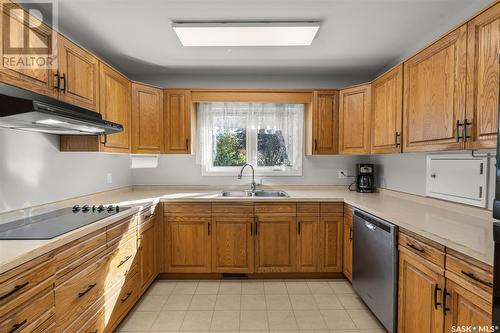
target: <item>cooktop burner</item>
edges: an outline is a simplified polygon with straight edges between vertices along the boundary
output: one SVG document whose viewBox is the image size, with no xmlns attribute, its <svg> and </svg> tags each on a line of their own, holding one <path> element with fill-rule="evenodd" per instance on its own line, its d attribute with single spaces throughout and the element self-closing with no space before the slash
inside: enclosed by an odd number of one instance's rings
<svg viewBox="0 0 500 333">
<path fill-rule="evenodd" d="M 0 240 L 50 239 L 114 215 L 120 212 L 130 209 L 130 207 L 108 206 L 101 205 L 95 206 L 84 205 L 82 206 L 76 205 L 74 206 L 65 208 L 42 214 L 13 221 L 8 223 L 0 224 Z"/>
</svg>

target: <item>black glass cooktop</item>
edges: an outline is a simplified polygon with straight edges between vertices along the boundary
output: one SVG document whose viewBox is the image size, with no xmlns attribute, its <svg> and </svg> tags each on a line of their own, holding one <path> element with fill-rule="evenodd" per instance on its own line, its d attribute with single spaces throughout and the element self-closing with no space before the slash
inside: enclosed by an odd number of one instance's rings
<svg viewBox="0 0 500 333">
<path fill-rule="evenodd" d="M 106 206 L 89 206 L 85 205 L 81 207 L 77 206 L 65 208 L 38 215 L 32 216 L 6 223 L 0 225 L 0 240 L 5 240 L 50 239 L 106 218 L 114 215 L 120 212 L 130 209 L 130 207 Z"/>
</svg>

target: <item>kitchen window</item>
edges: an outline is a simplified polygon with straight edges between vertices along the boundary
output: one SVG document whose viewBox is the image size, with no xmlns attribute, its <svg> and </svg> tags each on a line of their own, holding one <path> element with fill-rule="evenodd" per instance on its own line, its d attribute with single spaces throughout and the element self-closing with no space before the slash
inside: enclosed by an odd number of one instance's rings
<svg viewBox="0 0 500 333">
<path fill-rule="evenodd" d="M 269 103 L 214 102 L 197 104 L 198 145 L 197 162 L 202 165 L 202 175 L 221 175 L 234 176 L 244 164 L 248 163 L 254 166 L 257 175 L 274 176 L 295 176 L 302 175 L 302 167 L 304 120 L 304 104 Z"/>
</svg>

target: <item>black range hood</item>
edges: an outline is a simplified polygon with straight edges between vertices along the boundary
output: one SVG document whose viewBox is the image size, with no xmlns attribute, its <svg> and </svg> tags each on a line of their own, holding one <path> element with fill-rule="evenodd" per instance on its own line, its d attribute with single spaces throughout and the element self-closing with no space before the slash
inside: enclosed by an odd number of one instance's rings
<svg viewBox="0 0 500 333">
<path fill-rule="evenodd" d="M 66 135 L 90 135 L 111 134 L 123 131 L 122 125 L 103 120 L 101 114 L 60 101 L 56 99 L 6 84 L 0 82 L 0 127 L 53 134 Z"/>
</svg>

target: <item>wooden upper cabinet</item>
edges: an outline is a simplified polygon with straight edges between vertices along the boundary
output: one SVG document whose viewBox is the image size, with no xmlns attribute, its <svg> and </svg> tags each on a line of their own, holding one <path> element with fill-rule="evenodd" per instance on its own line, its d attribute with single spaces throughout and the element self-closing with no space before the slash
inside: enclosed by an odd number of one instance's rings
<svg viewBox="0 0 500 333">
<path fill-rule="evenodd" d="M 444 270 L 411 253 L 407 250 L 400 250 L 399 261 L 399 282 L 398 287 L 399 291 L 398 304 L 398 333 L 419 333 L 423 332 L 436 333 L 442 333 L 444 326 L 444 313 L 442 307 L 442 302 L 443 292 L 445 285 Z M 418 320 L 416 320 L 416 314 L 418 314 Z"/>
<path fill-rule="evenodd" d="M 131 82 L 124 76 L 115 70 L 101 62 L 100 67 L 100 112 L 105 120 L 123 125 L 123 131 L 119 133 L 108 135 L 103 142 L 103 151 L 118 152 L 130 152 L 131 144 Z"/>
<path fill-rule="evenodd" d="M 163 142 L 163 95 L 161 89 L 146 85 L 134 82 L 132 85 L 132 153 L 159 154 L 162 152 Z"/>
<path fill-rule="evenodd" d="M 464 145 L 461 137 L 463 130 L 462 126 L 465 115 L 466 49 L 466 35 L 467 27 L 464 25 L 450 33 L 408 60 L 404 63 L 403 136 L 403 151 L 424 151 L 462 149 Z"/>
<path fill-rule="evenodd" d="M 371 94 L 371 84 L 365 84 L 341 90 L 339 100 L 339 145 L 341 154 L 369 154 L 370 150 Z"/>
<path fill-rule="evenodd" d="M 81 107 L 95 111 L 99 111 L 99 61 L 95 56 L 72 42 L 63 36 L 59 34 L 57 42 L 58 44 L 58 67 L 57 74 L 59 78 L 55 84 L 58 88 L 59 94 L 59 98 L 64 101 Z"/>
<path fill-rule="evenodd" d="M 495 148 L 498 128 L 499 82 L 500 68 L 499 64 L 500 58 L 500 4 L 496 4 L 470 21 L 467 28 L 467 96 L 466 121 L 471 124 L 467 126 L 467 138 L 466 149 Z"/>
<path fill-rule="evenodd" d="M 372 82 L 372 125 L 371 132 L 372 136 L 371 143 L 371 153 L 396 153 L 401 152 L 402 105 L 403 89 L 403 65 L 398 65 Z"/>
<path fill-rule="evenodd" d="M 164 152 L 168 154 L 191 154 L 191 109 L 190 92 L 186 90 L 164 90 L 164 131 L 165 147 Z"/>
<path fill-rule="evenodd" d="M 55 32 L 48 26 L 31 16 L 16 4 L 2 0 L 0 11 L 1 9 L 0 22 L 2 30 L 0 37 L 0 54 L 2 58 L 0 65 L 0 81 L 52 97 L 56 96 L 56 92 L 53 88 L 53 78 L 52 69 L 57 67 L 57 60 L 54 43 L 57 37 Z M 43 66 L 37 68 L 34 66 L 27 66 L 19 65 L 18 60 L 24 59 L 24 55 L 35 56 L 39 60 L 44 60 Z"/>
<path fill-rule="evenodd" d="M 338 123 L 339 119 L 338 112 L 338 91 L 314 91 L 313 96 L 313 154 L 338 154 Z"/>
</svg>

